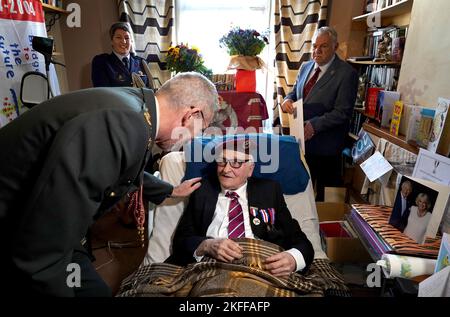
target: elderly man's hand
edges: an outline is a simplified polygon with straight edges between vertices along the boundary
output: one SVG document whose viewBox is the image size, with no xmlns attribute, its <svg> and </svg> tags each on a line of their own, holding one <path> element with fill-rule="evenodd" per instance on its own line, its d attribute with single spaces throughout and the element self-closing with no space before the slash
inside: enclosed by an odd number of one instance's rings
<svg viewBox="0 0 450 317">
<path fill-rule="evenodd" d="M 197 177 L 189 180 L 187 180 L 182 183 L 174 188 L 171 197 L 177 198 L 180 197 L 180 198 L 187 197 L 200 187 L 201 185 L 200 180 L 201 182 L 201 177 Z"/>
<path fill-rule="evenodd" d="M 306 121 L 304 127 L 304 133 L 305 141 L 307 141 L 311 139 L 314 135 L 315 133 L 314 129 L 312 125 L 309 121 Z"/>
<path fill-rule="evenodd" d="M 289 113 L 289 114 L 293 114 L 294 112 L 293 100 L 287 99 L 282 103 L 281 107 L 283 111 Z"/>
<path fill-rule="evenodd" d="M 266 259 L 264 263 L 265 265 L 265 269 L 275 276 L 280 277 L 287 277 L 296 270 L 296 262 L 294 258 L 290 253 L 286 252 L 281 252 L 270 257 Z"/>
<path fill-rule="evenodd" d="M 209 255 L 217 260 L 225 262 L 232 262 L 233 260 L 242 258 L 242 249 L 239 244 L 231 240 L 227 239 L 221 239 L 208 239 L 203 241 L 199 246 L 196 252 L 197 256 Z"/>
</svg>

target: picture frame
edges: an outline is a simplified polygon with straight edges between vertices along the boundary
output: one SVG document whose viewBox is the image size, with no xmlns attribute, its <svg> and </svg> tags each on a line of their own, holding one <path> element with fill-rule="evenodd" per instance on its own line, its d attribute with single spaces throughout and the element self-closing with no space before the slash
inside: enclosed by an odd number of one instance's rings
<svg viewBox="0 0 450 317">
<path fill-rule="evenodd" d="M 389 223 L 393 226 L 418 243 L 423 244 L 427 238 L 435 238 L 440 232 L 440 225 L 448 206 L 450 194 L 450 187 L 421 179 L 403 176 L 396 194 L 395 200 Z"/>
</svg>

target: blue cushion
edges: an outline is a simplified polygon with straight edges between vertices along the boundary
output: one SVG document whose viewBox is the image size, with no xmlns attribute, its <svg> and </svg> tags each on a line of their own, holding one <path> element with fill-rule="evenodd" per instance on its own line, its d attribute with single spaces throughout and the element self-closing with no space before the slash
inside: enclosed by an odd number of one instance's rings
<svg viewBox="0 0 450 317">
<path fill-rule="evenodd" d="M 257 144 L 258 148 L 258 154 L 256 159 L 253 177 L 271 179 L 280 182 L 284 194 L 291 195 L 305 191 L 309 180 L 309 175 L 304 166 L 300 158 L 299 144 L 294 137 L 268 134 L 247 134 L 243 135 L 228 135 L 217 137 L 204 137 L 196 138 L 189 144 L 185 148 L 186 171 L 184 179 L 188 179 L 196 177 L 204 177 L 210 174 L 216 173 L 215 154 L 215 149 L 217 145 L 222 143 L 231 138 L 244 137 L 248 138 Z"/>
</svg>

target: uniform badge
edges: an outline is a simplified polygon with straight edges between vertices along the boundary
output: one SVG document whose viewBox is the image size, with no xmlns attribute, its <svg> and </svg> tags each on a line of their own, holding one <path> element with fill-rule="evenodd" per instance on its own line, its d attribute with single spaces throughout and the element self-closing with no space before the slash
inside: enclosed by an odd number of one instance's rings
<svg viewBox="0 0 450 317">
<path fill-rule="evenodd" d="M 261 221 L 259 220 L 261 219 L 255 218 L 253 220 L 254 225 L 258 226 L 259 224 L 260 226 Z"/>
</svg>

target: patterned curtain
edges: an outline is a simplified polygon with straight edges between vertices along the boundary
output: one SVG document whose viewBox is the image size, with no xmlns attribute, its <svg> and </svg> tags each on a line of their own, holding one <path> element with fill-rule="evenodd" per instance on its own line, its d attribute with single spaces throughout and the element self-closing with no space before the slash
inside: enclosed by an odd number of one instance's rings
<svg viewBox="0 0 450 317">
<path fill-rule="evenodd" d="M 165 57 L 171 43 L 174 42 L 175 32 L 174 24 L 175 18 L 175 8 L 174 6 L 175 0 L 118 0 L 120 21 L 129 22 L 134 33 L 134 49 L 137 55 L 146 59 L 153 77 L 156 89 L 171 77 L 170 71 L 166 71 Z"/>
<path fill-rule="evenodd" d="M 276 57 L 275 58 L 275 72 L 274 109 L 274 122 L 281 120 L 282 127 L 288 127 L 288 118 L 286 114 L 278 115 L 282 112 L 279 106 L 282 102 L 286 94 L 290 92 L 295 82 L 298 71 L 303 62 L 310 60 L 311 56 L 311 41 L 315 31 L 319 28 L 326 25 L 327 16 L 328 0 L 274 0 L 275 6 L 274 10 L 275 18 L 274 24 Z"/>
</svg>

